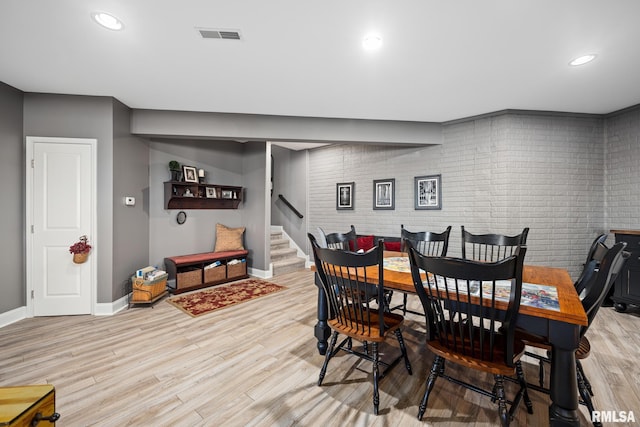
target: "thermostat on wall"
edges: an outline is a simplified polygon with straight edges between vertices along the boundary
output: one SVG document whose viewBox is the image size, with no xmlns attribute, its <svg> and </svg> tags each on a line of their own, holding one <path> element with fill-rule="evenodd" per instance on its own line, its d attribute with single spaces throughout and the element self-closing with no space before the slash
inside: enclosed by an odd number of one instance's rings
<svg viewBox="0 0 640 427">
<path fill-rule="evenodd" d="M 124 202 L 126 206 L 134 206 L 135 204 L 135 198 L 130 196 L 126 196 L 124 199 Z"/>
</svg>

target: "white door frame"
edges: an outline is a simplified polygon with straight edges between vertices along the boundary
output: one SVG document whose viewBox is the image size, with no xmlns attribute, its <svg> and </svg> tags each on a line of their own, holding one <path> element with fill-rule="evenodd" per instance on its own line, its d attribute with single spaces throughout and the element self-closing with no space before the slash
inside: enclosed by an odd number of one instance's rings
<svg viewBox="0 0 640 427">
<path fill-rule="evenodd" d="M 91 146 L 91 167 L 92 173 L 90 186 L 91 192 L 91 223 L 89 233 L 92 238 L 92 256 L 86 261 L 92 263 L 90 283 L 91 303 L 91 314 L 95 314 L 97 303 L 97 261 L 98 257 L 97 220 L 97 140 L 92 138 L 35 137 L 27 135 L 26 140 L 26 226 L 25 230 L 26 242 L 26 317 L 33 317 L 34 313 L 33 301 L 31 296 L 33 291 L 32 265 L 33 237 L 32 229 L 33 221 L 33 209 L 34 185 L 33 178 L 34 170 L 31 163 L 34 156 L 34 144 L 38 142 L 73 144 L 83 144 Z"/>
</svg>

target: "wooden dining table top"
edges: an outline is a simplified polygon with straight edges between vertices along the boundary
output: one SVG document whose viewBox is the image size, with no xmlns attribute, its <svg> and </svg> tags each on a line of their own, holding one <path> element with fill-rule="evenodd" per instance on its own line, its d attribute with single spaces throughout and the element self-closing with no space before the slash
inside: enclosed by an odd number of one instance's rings
<svg viewBox="0 0 640 427">
<path fill-rule="evenodd" d="M 523 282 L 556 287 L 559 303 L 559 310 L 549 309 L 520 304 L 519 314 L 585 326 L 588 326 L 588 319 L 567 269 L 533 265 L 525 265 L 523 271 Z M 384 287 L 390 289 L 408 293 L 416 293 L 410 272 L 404 272 L 384 269 Z M 373 281 L 378 281 L 378 267 L 371 267 L 367 269 L 367 277 Z M 384 257 L 408 257 L 408 253 L 389 251 L 384 251 Z M 312 269 L 315 271 L 315 265 Z"/>
</svg>

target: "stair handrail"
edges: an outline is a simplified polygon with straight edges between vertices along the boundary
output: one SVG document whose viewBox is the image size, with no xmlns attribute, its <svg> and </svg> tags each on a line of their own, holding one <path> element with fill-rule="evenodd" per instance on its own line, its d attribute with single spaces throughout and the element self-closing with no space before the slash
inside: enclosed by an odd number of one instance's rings
<svg viewBox="0 0 640 427">
<path fill-rule="evenodd" d="M 303 214 L 302 214 L 284 197 L 281 193 L 280 195 L 279 193 L 278 198 L 283 201 L 284 204 L 288 207 L 300 218 L 304 218 Z"/>
</svg>

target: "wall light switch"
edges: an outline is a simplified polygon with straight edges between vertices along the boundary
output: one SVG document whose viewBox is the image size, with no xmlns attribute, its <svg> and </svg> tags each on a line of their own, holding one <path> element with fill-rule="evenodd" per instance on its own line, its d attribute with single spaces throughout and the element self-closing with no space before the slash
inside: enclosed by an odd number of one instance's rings
<svg viewBox="0 0 640 427">
<path fill-rule="evenodd" d="M 124 199 L 124 202 L 126 206 L 134 206 L 135 204 L 135 198 L 130 196 L 126 196 Z"/>
</svg>

